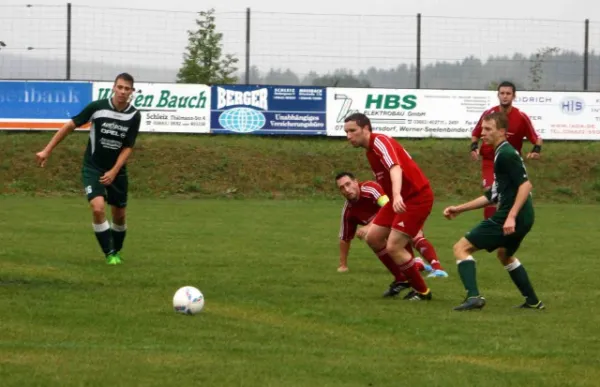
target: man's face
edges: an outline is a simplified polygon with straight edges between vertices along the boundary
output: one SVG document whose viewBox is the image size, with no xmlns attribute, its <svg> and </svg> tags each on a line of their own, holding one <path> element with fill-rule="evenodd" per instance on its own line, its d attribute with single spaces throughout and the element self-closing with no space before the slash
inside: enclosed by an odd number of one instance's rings
<svg viewBox="0 0 600 387">
<path fill-rule="evenodd" d="M 515 97 L 515 93 L 513 91 L 512 87 L 501 87 L 498 91 L 498 98 L 501 106 L 506 108 L 512 106 L 512 103 Z"/>
<path fill-rule="evenodd" d="M 131 83 L 122 79 L 117 79 L 113 87 L 113 90 L 116 101 L 120 104 L 123 104 L 128 102 L 134 90 L 134 89 Z"/>
<path fill-rule="evenodd" d="M 368 133 L 370 133 L 367 125 L 363 128 L 357 125 L 356 121 L 349 121 L 344 124 L 344 128 L 348 141 L 355 147 L 365 147 L 368 145 L 367 142 Z"/>
<path fill-rule="evenodd" d="M 496 122 L 492 119 L 493 120 L 484 120 L 482 123 L 482 138 L 485 143 L 493 146 L 497 144 L 504 133 L 504 131 L 497 128 Z"/>
<path fill-rule="evenodd" d="M 360 188 L 357 180 L 353 179 L 348 176 L 344 176 L 336 181 L 338 188 L 340 192 L 346 199 L 350 201 L 354 201 L 358 200 L 360 193 Z"/>
</svg>

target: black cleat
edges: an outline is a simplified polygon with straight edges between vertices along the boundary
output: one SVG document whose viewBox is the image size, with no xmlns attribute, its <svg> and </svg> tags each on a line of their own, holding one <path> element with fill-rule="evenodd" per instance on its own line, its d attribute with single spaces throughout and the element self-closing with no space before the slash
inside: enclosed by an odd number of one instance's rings
<svg viewBox="0 0 600 387">
<path fill-rule="evenodd" d="M 526 309 L 538 309 L 540 310 L 545 309 L 545 305 L 540 301 L 537 304 L 533 305 L 529 304 L 526 302 L 523 303 L 523 304 L 516 306 L 515 307 L 515 308 Z"/>
<path fill-rule="evenodd" d="M 460 305 L 454 308 L 452 308 L 456 311 L 480 310 L 485 306 L 486 302 L 485 298 L 481 296 L 477 296 L 475 297 L 470 297 L 466 298 L 464 302 Z"/>
<path fill-rule="evenodd" d="M 412 301 L 428 301 L 432 299 L 432 293 L 430 290 L 428 293 L 424 294 L 418 292 L 414 290 L 412 290 L 402 299 Z"/>
<path fill-rule="evenodd" d="M 405 282 L 395 281 L 390 284 L 389 288 L 385 293 L 384 291 L 383 297 L 394 297 L 398 295 L 402 290 L 410 288 L 409 282 Z"/>
</svg>

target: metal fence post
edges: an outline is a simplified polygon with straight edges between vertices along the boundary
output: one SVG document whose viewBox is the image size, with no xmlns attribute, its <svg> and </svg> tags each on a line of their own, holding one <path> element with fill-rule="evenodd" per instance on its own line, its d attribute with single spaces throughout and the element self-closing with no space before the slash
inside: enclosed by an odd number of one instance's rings
<svg viewBox="0 0 600 387">
<path fill-rule="evenodd" d="M 249 7 L 246 10 L 246 45 L 245 60 L 246 58 L 245 65 L 245 84 L 249 85 L 250 81 L 250 31 L 251 15 L 251 11 Z"/>
<path fill-rule="evenodd" d="M 583 78 L 583 90 L 586 91 L 588 90 L 589 65 L 589 19 L 585 19 L 585 26 L 584 49 L 583 66 L 584 64 L 583 73 L 584 71 Z"/>
<path fill-rule="evenodd" d="M 420 90 L 421 84 L 421 15 L 419 12 L 417 15 L 417 27 L 416 56 L 416 88 Z"/>
<path fill-rule="evenodd" d="M 66 48 L 66 80 L 71 80 L 71 42 L 72 22 L 71 3 L 67 3 L 67 25 Z"/>
</svg>

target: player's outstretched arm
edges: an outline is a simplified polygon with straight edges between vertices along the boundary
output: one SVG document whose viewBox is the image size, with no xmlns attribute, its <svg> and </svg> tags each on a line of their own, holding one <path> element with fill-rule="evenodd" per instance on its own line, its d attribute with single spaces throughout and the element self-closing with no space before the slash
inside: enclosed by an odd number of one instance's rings
<svg viewBox="0 0 600 387">
<path fill-rule="evenodd" d="M 451 206 L 446 208 L 443 213 L 447 219 L 453 219 L 461 213 L 477 209 L 483 208 L 491 203 L 488 198 L 484 195 L 473 200 L 469 202 L 456 206 Z"/>
<path fill-rule="evenodd" d="M 338 268 L 338 272 L 343 272 L 348 271 L 348 267 L 347 263 L 351 242 L 352 241 L 346 241 L 341 239 L 339 244 L 340 248 L 340 263 Z"/>
<path fill-rule="evenodd" d="M 58 130 L 43 150 L 35 154 L 38 164 L 42 167 L 44 167 L 50 155 L 56 146 L 70 133 L 76 128 L 76 125 L 72 119 Z"/>
</svg>

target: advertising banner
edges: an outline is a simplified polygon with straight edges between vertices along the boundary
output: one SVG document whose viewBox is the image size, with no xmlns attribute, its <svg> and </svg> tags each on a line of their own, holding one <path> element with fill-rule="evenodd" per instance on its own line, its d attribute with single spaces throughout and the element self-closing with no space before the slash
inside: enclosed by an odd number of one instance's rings
<svg viewBox="0 0 600 387">
<path fill-rule="evenodd" d="M 66 123 L 69 119 L 76 115 L 92 100 L 92 84 L 88 82 L 52 82 L 30 81 L 0 81 L 0 129 L 9 130 L 56 130 Z"/>
<path fill-rule="evenodd" d="M 514 105 L 528 115 L 532 121 L 534 127 L 543 139 L 556 140 L 600 140 L 600 93 L 584 92 L 544 92 L 518 91 Z"/>
<path fill-rule="evenodd" d="M 141 112 L 142 118 L 140 128 L 140 132 L 189 133 L 210 133 L 210 103 L 211 87 L 204 85 L 181 84 L 142 83 L 135 82 L 135 90 L 130 102 Z M 111 98 L 113 82 L 94 82 L 93 91 L 94 100 Z"/>
<path fill-rule="evenodd" d="M 212 94 L 211 115 L 212 133 L 222 133 L 288 135 L 326 135 L 326 89 L 319 87 L 259 86 L 234 85 L 213 86 Z"/>
<path fill-rule="evenodd" d="M 467 138 L 480 117 L 483 111 L 495 104 L 495 92 L 486 91 L 426 90 L 403 89 L 328 88 L 327 95 L 327 135 L 332 136 L 345 136 L 344 127 L 344 119 L 349 115 L 356 112 L 364 113 L 370 118 L 374 133 L 384 133 L 393 137 L 407 137 L 420 138 L 431 137 L 454 138 Z"/>
<path fill-rule="evenodd" d="M 372 121 L 373 130 L 378 133 L 385 133 L 393 137 L 405 137 L 424 138 L 428 137 L 451 138 L 470 138 L 472 130 L 484 111 L 499 104 L 496 91 L 458 90 L 372 89 L 329 88 L 327 94 L 327 135 L 332 136 L 344 136 L 343 125 L 344 118 L 355 112 L 365 113 Z M 530 117 L 535 129 L 545 140 L 600 140 L 600 93 L 584 92 L 557 92 L 517 91 L 517 97 L 513 104 Z"/>
</svg>

